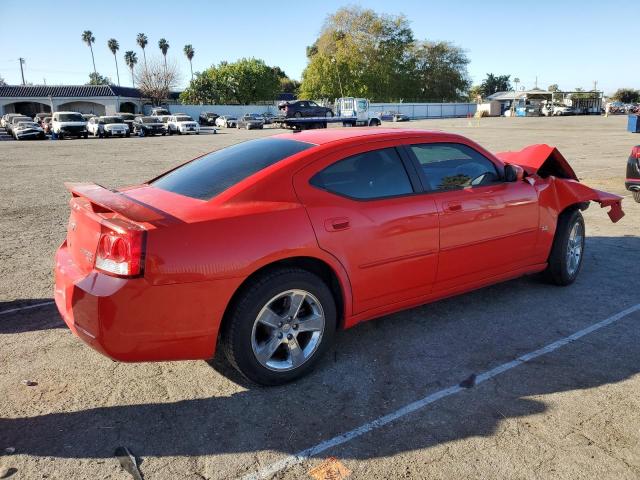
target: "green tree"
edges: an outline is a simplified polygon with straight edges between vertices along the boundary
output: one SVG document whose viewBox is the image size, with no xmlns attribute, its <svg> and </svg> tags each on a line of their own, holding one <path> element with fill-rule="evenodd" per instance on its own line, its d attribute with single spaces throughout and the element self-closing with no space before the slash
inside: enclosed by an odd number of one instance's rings
<svg viewBox="0 0 640 480">
<path fill-rule="evenodd" d="M 145 65 L 146 68 L 146 58 L 145 47 L 147 46 L 148 42 L 147 36 L 143 33 L 138 33 L 136 40 L 137 43 L 141 48 L 143 52 L 143 56 Z"/>
<path fill-rule="evenodd" d="M 411 70 L 410 51 L 414 41 L 408 20 L 403 16 L 380 15 L 372 10 L 358 7 L 349 7 L 340 9 L 326 19 L 318 39 L 307 50 L 309 62 L 303 73 L 300 89 L 300 95 L 306 98 L 335 98 L 343 95 L 367 97 L 376 100 L 385 100 L 402 98 L 407 95 Z"/>
<path fill-rule="evenodd" d="M 625 103 L 636 103 L 640 102 L 640 90 L 635 90 L 631 88 L 619 88 L 611 97 L 613 100 Z"/>
<path fill-rule="evenodd" d="M 510 75 L 495 75 L 492 73 L 488 73 L 486 77 L 481 84 L 483 98 L 493 94 L 497 92 L 513 90 L 510 81 Z"/>
<path fill-rule="evenodd" d="M 458 101 L 464 98 L 471 84 L 467 74 L 467 65 L 470 63 L 463 50 L 447 42 L 425 42 L 417 42 L 413 49 L 412 54 L 415 72 L 411 78 L 416 80 L 417 94 L 412 94 L 413 98 L 437 101 Z"/>
<path fill-rule="evenodd" d="M 133 51 L 127 51 L 124 56 L 125 62 L 126 64 L 129 68 L 131 72 L 132 84 L 135 88 L 134 72 L 134 68 L 137 63 L 138 62 L 136 53 Z"/>
<path fill-rule="evenodd" d="M 95 38 L 90 30 L 87 30 L 83 32 L 81 37 L 83 42 L 87 44 L 90 48 L 92 59 L 94 74 L 97 74 L 95 63 L 94 52 L 93 54 L 92 44 L 95 43 Z"/>
<path fill-rule="evenodd" d="M 158 45 L 161 51 L 164 58 L 164 63 L 166 69 L 167 64 L 166 61 L 166 57 L 168 50 L 170 46 L 166 39 L 162 38 L 158 41 Z"/>
<path fill-rule="evenodd" d="M 548 86 L 547 91 L 552 92 L 556 92 L 560 91 L 559 85 L 557 84 L 552 84 Z"/>
<path fill-rule="evenodd" d="M 94 73 L 90 73 L 89 76 L 89 82 L 85 85 L 109 85 L 111 84 L 111 80 L 107 77 L 103 76 L 96 72 Z"/>
<path fill-rule="evenodd" d="M 192 103 L 212 104 L 216 103 L 247 104 L 258 101 L 273 100 L 280 91 L 280 77 L 275 69 L 265 64 L 263 60 L 252 58 L 243 58 L 233 63 L 223 62 L 195 75 L 188 88 L 181 94 L 180 99 L 182 103 Z"/>
<path fill-rule="evenodd" d="M 119 49 L 119 44 L 117 40 L 113 38 L 112 38 L 108 40 L 107 44 L 109 49 L 112 53 L 114 55 L 114 59 L 116 67 L 118 86 L 120 86 L 119 72 L 117 58 L 116 54 Z"/>
<path fill-rule="evenodd" d="M 467 96 L 469 102 L 477 102 L 478 100 L 482 100 L 483 92 L 482 87 L 479 85 L 474 85 L 469 88 Z"/>
<path fill-rule="evenodd" d="M 3 77 L 0 76 L 0 86 L 5 86 L 7 85 L 6 82 Z"/>
<path fill-rule="evenodd" d="M 191 44 L 188 44 L 184 46 L 183 51 L 185 55 L 188 59 L 190 63 L 190 64 L 191 75 L 192 81 L 194 77 L 192 64 L 192 60 L 195 54 L 195 51 Z"/>
</svg>

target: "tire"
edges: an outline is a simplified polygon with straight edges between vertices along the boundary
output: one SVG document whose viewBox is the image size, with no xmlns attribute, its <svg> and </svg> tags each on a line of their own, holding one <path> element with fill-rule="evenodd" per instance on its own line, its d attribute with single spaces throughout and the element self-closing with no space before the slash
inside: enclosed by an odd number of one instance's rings
<svg viewBox="0 0 640 480">
<path fill-rule="evenodd" d="M 300 118 L 302 117 L 302 113 L 300 112 L 295 112 L 294 115 L 295 118 Z"/>
<path fill-rule="evenodd" d="M 550 255 L 548 261 L 548 266 L 544 273 L 547 280 L 551 283 L 561 286 L 569 285 L 575 281 L 581 269 L 584 257 L 585 235 L 585 227 L 584 220 L 579 209 L 571 209 L 563 212 L 559 217 Z M 580 238 L 576 238 L 576 233 Z"/>
<path fill-rule="evenodd" d="M 127 132 L 125 135 L 125 137 L 129 138 L 130 136 L 130 132 Z"/>
<path fill-rule="evenodd" d="M 632 192 L 634 200 L 639 203 L 640 203 L 640 191 L 634 191 Z"/>
<path fill-rule="evenodd" d="M 333 112 L 330 110 L 326 112 L 325 115 L 326 118 L 332 118 L 333 116 Z"/>
<path fill-rule="evenodd" d="M 64 138 L 64 134 L 63 132 L 59 132 L 57 135 L 57 136 L 59 140 L 63 140 Z"/>
<path fill-rule="evenodd" d="M 85 139 L 88 139 L 88 132 L 85 132 L 83 135 L 84 140 Z"/>
<path fill-rule="evenodd" d="M 245 130 L 250 130 L 251 128 L 250 124 L 247 124 L 245 128 L 247 129 Z"/>
<path fill-rule="evenodd" d="M 229 309 L 222 332 L 221 345 L 230 364 L 249 380 L 262 385 L 280 385 L 294 380 L 310 372 L 332 343 L 336 330 L 337 318 L 335 301 L 327 285 L 316 275 L 305 270 L 294 268 L 274 270 L 259 276 L 243 289 Z M 296 311 L 306 312 L 299 322 L 287 316 L 293 296 L 303 297 L 302 307 Z M 258 321 L 258 316 L 268 308 L 277 315 L 266 315 L 274 325 L 270 326 Z M 299 326 L 307 320 L 314 319 L 313 323 L 306 324 L 318 329 L 312 331 L 298 331 Z M 270 344 L 278 345 L 259 360 L 256 353 Z M 303 356 L 292 355 L 290 345 Z M 295 367 L 294 356 L 300 363 Z M 278 321 L 282 314 L 282 322 Z"/>
</svg>

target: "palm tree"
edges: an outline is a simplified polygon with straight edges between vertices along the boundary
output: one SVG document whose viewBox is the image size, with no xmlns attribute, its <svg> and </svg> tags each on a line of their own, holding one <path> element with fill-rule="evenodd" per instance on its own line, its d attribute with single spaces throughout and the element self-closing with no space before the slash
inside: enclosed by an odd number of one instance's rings
<svg viewBox="0 0 640 480">
<path fill-rule="evenodd" d="M 93 52 L 92 48 L 92 44 L 95 43 L 95 38 L 90 30 L 87 30 L 82 33 L 82 41 L 84 42 L 90 47 L 91 51 L 94 73 L 97 77 L 97 73 L 95 65 L 95 61 Z"/>
<path fill-rule="evenodd" d="M 195 52 L 191 44 L 187 44 L 189 45 L 185 45 L 183 50 L 190 63 L 191 73 L 191 78 L 193 81 L 193 75 L 192 60 L 194 56 Z"/>
<path fill-rule="evenodd" d="M 146 69 L 146 57 L 145 48 L 148 43 L 148 39 L 144 33 L 139 33 L 137 36 L 136 40 L 137 44 L 142 48 L 145 66 Z"/>
<path fill-rule="evenodd" d="M 167 52 L 170 46 L 166 39 L 162 38 L 158 41 L 158 45 L 164 57 L 165 71 L 167 67 L 166 62 L 166 58 Z"/>
<path fill-rule="evenodd" d="M 120 86 L 119 72 L 118 67 L 117 58 L 116 54 L 119 49 L 119 44 L 117 40 L 113 38 L 112 38 L 110 39 L 109 39 L 107 44 L 109 49 L 112 53 L 114 56 L 115 63 L 116 67 L 118 83 L 118 86 Z"/>
<path fill-rule="evenodd" d="M 133 51 L 126 51 L 124 57 L 126 65 L 130 68 L 131 72 L 132 81 L 132 85 L 135 87 L 134 75 L 133 70 L 138 61 L 136 53 Z"/>
</svg>

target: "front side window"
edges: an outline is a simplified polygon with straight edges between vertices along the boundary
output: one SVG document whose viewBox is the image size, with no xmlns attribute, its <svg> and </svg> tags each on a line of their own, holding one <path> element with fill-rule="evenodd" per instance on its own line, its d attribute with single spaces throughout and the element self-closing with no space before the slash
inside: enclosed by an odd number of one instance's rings
<svg viewBox="0 0 640 480">
<path fill-rule="evenodd" d="M 263 169 L 289 157 L 314 146 L 313 144 L 293 140 L 273 138 L 266 138 L 241 143 L 208 154 L 173 170 L 151 182 L 154 187 L 197 199 L 208 200 L 234 185 Z"/>
<path fill-rule="evenodd" d="M 493 163 L 477 151 L 465 145 L 452 143 L 434 143 L 430 144 L 411 145 L 411 150 L 417 159 L 428 189 L 432 191 L 443 191 L 470 187 L 485 186 L 500 181 L 498 171 Z"/>
<path fill-rule="evenodd" d="M 330 192 L 356 199 L 373 199 L 390 197 L 414 193 L 407 173 L 399 156 L 394 147 L 362 153 L 339 161 L 318 172 L 310 181 L 312 185 Z"/>
</svg>

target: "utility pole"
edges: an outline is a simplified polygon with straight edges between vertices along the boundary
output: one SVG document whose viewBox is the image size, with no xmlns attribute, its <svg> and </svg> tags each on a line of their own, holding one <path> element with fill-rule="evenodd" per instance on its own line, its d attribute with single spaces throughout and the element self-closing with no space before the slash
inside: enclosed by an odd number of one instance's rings
<svg viewBox="0 0 640 480">
<path fill-rule="evenodd" d="M 594 80 L 593 85 L 594 85 L 593 90 L 595 92 L 597 92 L 597 87 L 598 81 L 596 80 Z"/>
<path fill-rule="evenodd" d="M 22 85 L 26 85 L 24 77 L 23 64 L 25 63 L 25 59 L 21 57 L 19 59 L 21 72 L 22 80 Z"/>
</svg>

